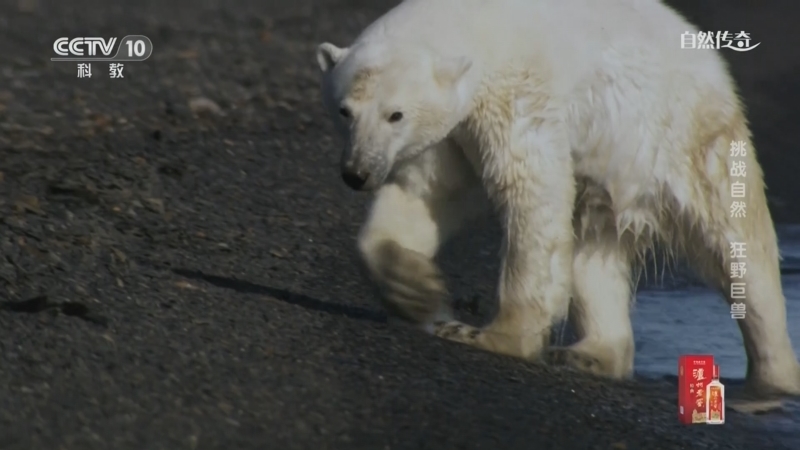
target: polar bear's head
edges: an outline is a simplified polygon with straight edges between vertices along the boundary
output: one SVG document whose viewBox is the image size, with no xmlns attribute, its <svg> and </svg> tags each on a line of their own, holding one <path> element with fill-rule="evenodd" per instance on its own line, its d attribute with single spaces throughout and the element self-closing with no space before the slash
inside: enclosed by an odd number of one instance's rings
<svg viewBox="0 0 800 450">
<path fill-rule="evenodd" d="M 342 176 L 347 185 L 356 190 L 373 190 L 383 183 L 396 165 L 418 155 L 431 145 L 443 139 L 465 117 L 471 96 L 467 80 L 472 64 L 468 58 L 442 58 L 425 49 L 404 47 L 383 42 L 367 42 L 348 48 L 339 48 L 329 43 L 321 44 L 317 50 L 317 59 L 323 74 L 322 87 L 323 101 L 337 128 L 346 140 L 341 161 Z"/>
</svg>

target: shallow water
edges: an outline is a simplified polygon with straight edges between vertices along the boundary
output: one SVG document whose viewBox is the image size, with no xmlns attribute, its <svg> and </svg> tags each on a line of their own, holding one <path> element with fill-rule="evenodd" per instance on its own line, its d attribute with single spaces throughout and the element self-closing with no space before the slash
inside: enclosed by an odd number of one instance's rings
<svg viewBox="0 0 800 450">
<path fill-rule="evenodd" d="M 688 285 L 683 287 L 663 289 L 649 287 L 639 289 L 633 313 L 634 329 L 636 337 L 636 371 L 639 376 L 659 378 L 677 376 L 678 357 L 683 354 L 712 354 L 719 365 L 723 381 L 742 382 L 746 372 L 746 360 L 741 335 L 735 320 L 731 318 L 729 306 L 718 293 L 710 289 Z M 782 258 L 782 281 L 787 304 L 787 315 L 790 334 L 796 352 L 800 351 L 800 226 L 777 227 Z M 755 416 L 770 432 L 780 433 L 800 449 L 800 404 L 796 402 L 787 402 L 786 412 L 779 415 Z"/>
</svg>

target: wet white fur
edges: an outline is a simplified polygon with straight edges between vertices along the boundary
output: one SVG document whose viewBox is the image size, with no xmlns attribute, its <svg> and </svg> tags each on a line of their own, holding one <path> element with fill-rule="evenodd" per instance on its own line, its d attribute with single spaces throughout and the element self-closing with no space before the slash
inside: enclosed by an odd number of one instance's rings
<svg viewBox="0 0 800 450">
<path fill-rule="evenodd" d="M 492 205 L 501 211 L 505 229 L 498 317 L 480 330 L 451 320 L 433 323 L 447 315 L 447 305 L 408 315 L 443 337 L 493 351 L 528 358 L 542 356 L 551 324 L 568 314 L 581 339 L 575 346 L 550 350 L 553 359 L 617 379 L 632 374 L 634 343 L 629 313 L 634 275 L 643 254 L 661 242 L 668 256 L 685 256 L 708 282 L 729 297 L 730 242 L 747 242 L 745 279 L 747 316 L 740 323 L 749 363 L 748 384 L 759 392 L 800 393 L 800 368 L 788 336 L 776 238 L 748 128 L 729 70 L 715 51 L 681 50 L 681 33 L 697 29 L 657 0 L 406 0 L 368 27 L 348 49 L 324 43 L 317 54 L 324 73 L 323 95 L 333 114 L 344 104 L 354 110 L 352 122 L 339 122 L 350 146 L 345 156 L 374 172 L 381 185 L 358 244 L 375 282 L 382 287 L 386 301 L 403 310 L 434 302 L 443 287 L 432 259 L 444 241 Z M 747 142 L 746 168 L 747 218 L 730 218 L 731 142 Z M 395 109 L 406 112 L 405 122 L 391 125 L 383 117 Z M 370 76 L 355 78 L 366 67 Z"/>
</svg>

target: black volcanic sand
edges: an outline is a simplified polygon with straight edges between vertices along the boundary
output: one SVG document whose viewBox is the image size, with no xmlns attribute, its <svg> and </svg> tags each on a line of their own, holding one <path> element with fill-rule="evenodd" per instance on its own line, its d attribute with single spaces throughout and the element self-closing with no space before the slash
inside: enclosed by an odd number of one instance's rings
<svg viewBox="0 0 800 450">
<path fill-rule="evenodd" d="M 732 413 L 725 427 L 685 427 L 678 424 L 675 388 L 671 381 L 614 383 L 488 354 L 389 324 L 355 267 L 354 238 L 370 197 L 349 191 L 338 178 L 339 145 L 320 105 L 314 48 L 323 38 L 343 45 L 390 4 L 383 1 L 350 0 L 277 2 L 246 0 L 13 2 L 0 5 L 0 385 L 0 449 L 575 449 L 782 448 L 751 426 L 752 417 Z M 748 103 L 777 218 L 796 221 L 798 212 L 789 205 L 798 192 L 798 127 L 800 82 L 792 12 L 775 1 L 743 8 L 719 1 L 692 16 L 711 29 L 747 29 L 764 42 L 755 52 L 729 55 Z M 450 246 L 443 259 L 455 294 L 467 311 L 485 319 L 492 309 L 497 269 L 497 236 L 490 225 Z M 148 62 L 125 64 L 124 79 L 108 79 L 106 64 L 94 63 L 92 79 L 78 79 L 75 63 L 50 63 L 53 40 L 63 36 L 121 36 L 144 33 L 156 48 Z"/>
</svg>

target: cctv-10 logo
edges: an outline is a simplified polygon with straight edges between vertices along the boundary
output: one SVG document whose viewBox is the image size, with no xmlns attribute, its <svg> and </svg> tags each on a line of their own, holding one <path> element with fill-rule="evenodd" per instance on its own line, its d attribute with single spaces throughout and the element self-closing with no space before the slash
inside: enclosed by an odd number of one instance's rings
<svg viewBox="0 0 800 450">
<path fill-rule="evenodd" d="M 121 39 L 115 54 L 114 51 L 117 38 L 111 37 L 107 39 L 100 37 L 76 37 L 72 38 L 64 37 L 54 40 L 53 49 L 58 56 L 50 59 L 54 61 L 143 61 L 149 58 L 152 53 L 153 45 L 148 37 L 140 35 L 128 35 Z"/>
</svg>

